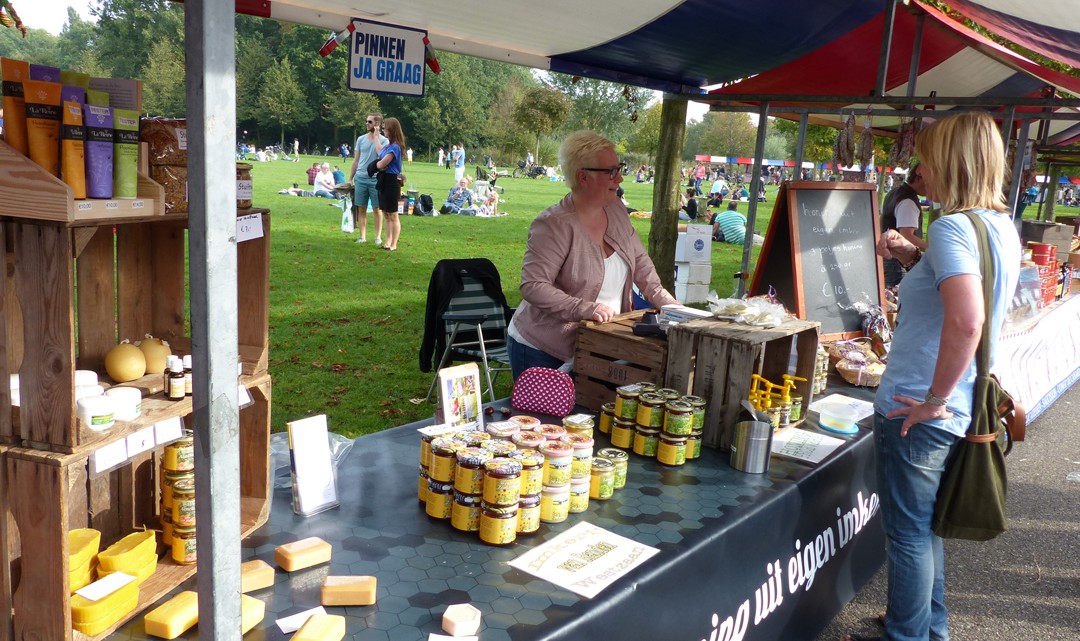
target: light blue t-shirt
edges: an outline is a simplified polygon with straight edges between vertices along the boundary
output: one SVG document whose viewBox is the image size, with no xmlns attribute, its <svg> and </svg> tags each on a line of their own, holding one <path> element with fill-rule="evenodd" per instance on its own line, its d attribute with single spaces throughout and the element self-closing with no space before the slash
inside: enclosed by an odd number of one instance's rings
<svg viewBox="0 0 1080 641">
<path fill-rule="evenodd" d="M 362 180 L 369 181 L 373 184 L 376 179 L 367 175 L 367 167 L 372 161 L 377 159 L 378 156 L 374 142 L 368 139 L 367 135 L 364 134 L 357 138 L 354 149 L 359 151 L 359 159 L 354 178 L 354 182 Z M 380 142 L 382 147 L 385 147 L 389 141 L 385 136 L 380 135 Z"/>
<path fill-rule="evenodd" d="M 938 356 L 944 309 L 938 288 L 949 277 L 964 274 L 981 275 L 977 238 L 972 224 L 963 213 L 943 216 L 928 227 L 928 248 L 920 261 L 902 280 L 899 293 L 900 306 L 888 364 L 875 398 L 875 410 L 883 415 L 905 405 L 892 399 L 895 394 L 922 400 L 932 382 Z M 974 210 L 986 224 L 995 267 L 994 299 L 990 359 L 992 367 L 998 335 L 1017 284 L 1021 256 L 1019 239 L 1012 220 L 1006 215 L 987 210 Z M 976 367 L 974 360 L 950 396 L 948 408 L 954 415 L 948 420 L 936 419 L 926 423 L 958 436 L 965 434 L 969 424 Z"/>
<path fill-rule="evenodd" d="M 454 160 L 455 167 L 464 167 L 465 161 L 465 153 L 463 149 L 456 149 L 452 153 Z"/>
</svg>

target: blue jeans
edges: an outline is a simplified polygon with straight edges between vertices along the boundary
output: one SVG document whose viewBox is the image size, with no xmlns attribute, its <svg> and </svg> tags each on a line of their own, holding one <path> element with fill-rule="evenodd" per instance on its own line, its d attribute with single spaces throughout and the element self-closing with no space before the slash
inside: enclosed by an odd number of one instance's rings
<svg viewBox="0 0 1080 641">
<path fill-rule="evenodd" d="M 531 367 L 544 367 L 556 369 L 564 365 L 563 361 L 541 350 L 523 344 L 507 336 L 507 346 L 513 378 L 516 381 L 523 371 Z"/>
<path fill-rule="evenodd" d="M 884 529 L 887 539 L 887 607 L 885 639 L 889 641 L 948 641 L 948 613 L 944 603 L 944 559 L 942 539 L 933 533 L 931 527 L 936 498 L 946 461 L 959 438 L 942 430 L 920 424 L 912 427 L 906 438 L 899 435 L 903 419 L 889 419 L 875 413 L 874 431 L 877 471 Z"/>
</svg>

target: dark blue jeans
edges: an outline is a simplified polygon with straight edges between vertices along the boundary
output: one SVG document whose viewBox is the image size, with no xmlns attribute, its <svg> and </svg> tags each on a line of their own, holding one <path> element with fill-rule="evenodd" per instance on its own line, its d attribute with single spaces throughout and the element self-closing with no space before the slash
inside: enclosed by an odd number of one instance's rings
<svg viewBox="0 0 1080 641">
<path fill-rule="evenodd" d="M 556 369 L 564 365 L 563 361 L 541 350 L 533 348 L 518 342 L 511 337 L 507 337 L 507 348 L 513 377 L 515 381 L 525 369 L 532 367 L 544 367 Z"/>
</svg>

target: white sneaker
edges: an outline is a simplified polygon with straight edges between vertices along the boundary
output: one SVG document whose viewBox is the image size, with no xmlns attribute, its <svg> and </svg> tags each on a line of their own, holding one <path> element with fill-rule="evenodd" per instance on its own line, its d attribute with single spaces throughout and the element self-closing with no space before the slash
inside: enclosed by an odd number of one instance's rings
<svg viewBox="0 0 1080 641">
<path fill-rule="evenodd" d="M 382 244 L 382 240 L 377 238 L 374 242 L 374 245 L 377 247 L 381 247 L 383 243 Z"/>
<path fill-rule="evenodd" d="M 365 243 L 367 242 L 366 238 L 360 238 L 356 240 L 356 243 Z"/>
</svg>

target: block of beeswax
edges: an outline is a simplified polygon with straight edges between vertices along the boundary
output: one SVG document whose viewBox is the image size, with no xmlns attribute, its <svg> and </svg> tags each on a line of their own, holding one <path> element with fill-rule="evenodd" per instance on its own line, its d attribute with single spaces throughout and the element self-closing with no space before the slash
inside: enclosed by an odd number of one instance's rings
<svg viewBox="0 0 1080 641">
<path fill-rule="evenodd" d="M 122 571 L 132 574 L 145 566 L 151 557 L 156 557 L 156 544 L 155 533 L 152 529 L 140 532 L 136 532 L 127 536 L 98 554 L 99 567 L 106 572 Z"/>
<path fill-rule="evenodd" d="M 291 572 L 331 561 L 332 545 L 317 537 L 311 537 L 279 546 L 275 551 L 275 562 L 286 571 Z"/>
<path fill-rule="evenodd" d="M 345 617 L 334 615 L 324 615 L 318 614 L 310 617 L 300 629 L 296 632 L 291 641 L 341 641 L 346 633 Z"/>
<path fill-rule="evenodd" d="M 85 574 L 84 566 L 98 553 L 100 542 L 100 532 L 94 529 L 85 528 L 68 531 L 69 555 L 69 571 L 73 573 L 78 567 Z"/>
<path fill-rule="evenodd" d="M 324 578 L 321 590 L 321 604 L 325 606 L 365 606 L 374 604 L 376 600 L 376 576 L 328 576 Z"/>
<path fill-rule="evenodd" d="M 241 592 L 245 593 L 269 587 L 273 585 L 275 580 L 275 569 L 263 560 L 253 560 L 241 564 Z"/>
<path fill-rule="evenodd" d="M 145 630 L 147 634 L 166 639 L 174 639 L 195 625 L 198 621 L 198 594 L 193 591 L 183 591 L 153 610 L 144 617 Z"/>
<path fill-rule="evenodd" d="M 111 626 L 134 609 L 138 602 L 139 588 L 136 582 L 132 581 L 96 601 L 92 601 L 78 594 L 71 596 L 71 607 L 72 627 L 89 636 L 95 636 Z"/>
<path fill-rule="evenodd" d="M 455 604 L 447 607 L 442 620 L 442 629 L 453 637 L 474 635 L 478 632 L 481 621 L 481 612 L 475 607 L 470 604 Z"/>
<path fill-rule="evenodd" d="M 241 594 L 241 624 L 242 634 L 245 634 L 253 628 L 264 619 L 265 613 L 265 603 L 257 598 L 251 597 L 245 594 Z"/>
<path fill-rule="evenodd" d="M 141 567 L 134 567 L 123 570 L 126 574 L 130 574 L 136 577 L 136 583 L 141 585 L 144 581 L 155 573 L 158 559 L 155 554 L 150 554 Z M 102 579 L 114 572 L 97 567 L 97 578 Z"/>
</svg>

